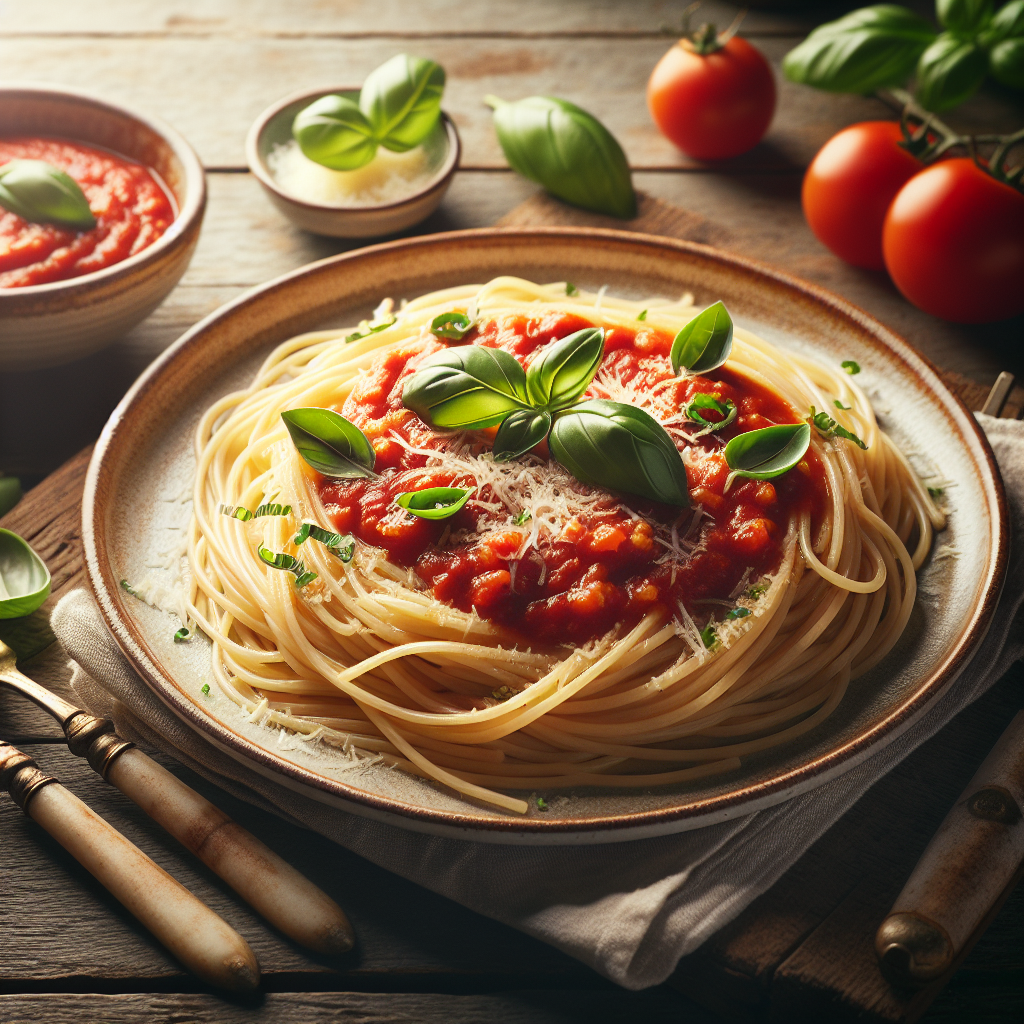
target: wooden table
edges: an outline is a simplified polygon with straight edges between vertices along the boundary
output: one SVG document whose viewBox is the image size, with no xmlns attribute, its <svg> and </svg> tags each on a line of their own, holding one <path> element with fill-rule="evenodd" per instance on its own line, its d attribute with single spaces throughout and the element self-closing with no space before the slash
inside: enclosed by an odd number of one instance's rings
<svg viewBox="0 0 1024 1024">
<path fill-rule="evenodd" d="M 640 190 L 689 210 L 675 231 L 785 268 L 847 296 L 899 331 L 941 366 L 985 385 L 1003 368 L 1024 376 L 1020 321 L 969 329 L 935 320 L 906 305 L 883 275 L 860 271 L 833 258 L 809 235 L 798 206 L 802 169 L 820 145 L 843 125 L 887 113 L 877 100 L 826 95 L 781 82 L 777 118 L 764 143 L 745 156 L 713 169 L 688 160 L 657 134 L 646 112 L 643 93 L 648 72 L 670 43 L 661 28 L 678 17 L 682 5 L 604 0 L 518 0 L 515 4 L 382 0 L 373 3 L 129 0 L 36 0 L 31 6 L 0 2 L 0 66 L 3 77 L 77 85 L 165 117 L 190 139 L 207 167 L 210 201 L 199 250 L 182 284 L 152 317 L 103 353 L 61 370 L 0 376 L 0 466 L 34 483 L 66 463 L 4 520 L 46 556 L 60 593 L 80 583 L 78 502 L 88 445 L 123 392 L 148 361 L 195 321 L 254 284 L 352 246 L 304 234 L 277 215 L 244 165 L 241 140 L 256 114 L 287 91 L 353 81 L 401 50 L 436 58 L 449 72 L 445 104 L 463 134 L 463 165 L 443 206 L 419 231 L 491 225 L 538 191 L 506 168 L 480 98 L 489 91 L 509 99 L 544 91 L 571 99 L 597 113 L 624 144 Z M 251 1021 L 366 1020 L 653 1021 L 914 1019 L 936 992 L 912 998 L 882 986 L 865 942 L 939 822 L 1020 701 L 1020 668 L 877 786 L 766 895 L 683 964 L 671 984 L 645 993 L 622 992 L 565 955 L 392 876 L 316 836 L 288 833 L 276 820 L 232 799 L 163 759 L 331 893 L 351 913 L 360 948 L 340 964 L 309 958 L 242 908 L 217 880 L 65 750 L 53 723 L 0 690 L 0 733 L 29 752 L 245 934 L 264 964 L 264 997 L 251 1005 L 221 1000 L 187 977 L 84 872 L 3 797 L 0 801 L 0 1024 L 10 1021 Z M 924 1020 L 1018 1020 L 1022 1006 L 1022 900 L 1019 888 Z M 777 64 L 816 19 L 799 14 L 751 11 L 742 31 Z M 1016 128 L 1022 113 L 1006 93 L 985 92 L 960 110 L 952 121 L 984 130 Z M 29 666 L 37 677 L 63 689 L 68 671 L 53 648 Z M 707 16 L 724 26 L 735 14 L 729 4 L 707 3 Z M 536 200 L 513 217 L 551 216 Z"/>
</svg>

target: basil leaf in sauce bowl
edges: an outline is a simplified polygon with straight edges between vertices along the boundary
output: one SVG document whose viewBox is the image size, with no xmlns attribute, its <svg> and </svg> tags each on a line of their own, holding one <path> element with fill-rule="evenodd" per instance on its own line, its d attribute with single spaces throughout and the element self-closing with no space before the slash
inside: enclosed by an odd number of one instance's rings
<svg viewBox="0 0 1024 1024">
<path fill-rule="evenodd" d="M 734 328 L 732 319 L 723 303 L 718 301 L 700 313 L 681 328 L 674 339 L 670 353 L 671 364 L 676 375 L 682 367 L 695 374 L 707 373 L 721 366 L 727 361 L 732 347 Z"/>
<path fill-rule="evenodd" d="M 83 191 L 76 181 L 64 171 L 44 161 L 28 159 L 13 159 L 0 166 L 0 206 L 31 223 L 49 223 L 78 230 L 89 230 L 96 226 L 96 222 Z"/>
<path fill-rule="evenodd" d="M 325 476 L 336 478 L 374 478 L 375 453 L 366 435 L 347 419 L 332 410 L 313 407 L 285 411 L 281 416 L 300 455 L 308 465 Z"/>
<path fill-rule="evenodd" d="M 551 427 L 552 419 L 549 412 L 542 410 L 521 410 L 512 413 L 503 420 L 494 439 L 493 448 L 494 459 L 498 462 L 505 462 L 524 454 L 545 439 Z"/>
<path fill-rule="evenodd" d="M 604 348 L 604 328 L 591 327 L 575 332 L 547 346 L 539 357 L 534 359 L 526 372 L 527 392 L 530 402 L 539 407 L 554 410 L 567 406 L 576 401 L 586 390 L 599 368 Z"/>
<path fill-rule="evenodd" d="M 651 500 L 687 508 L 690 503 L 685 467 L 671 438 L 661 425 L 647 413 L 635 407 L 597 398 L 572 408 L 555 419 L 548 441 L 552 456 L 581 482 L 645 497 Z"/>
<path fill-rule="evenodd" d="M 705 393 L 696 393 L 683 411 L 687 418 L 714 432 L 723 429 L 734 421 L 738 413 L 737 405 L 730 399 L 723 401 L 714 395 Z M 703 415 L 701 410 L 710 410 L 717 411 L 724 418 L 719 421 L 709 421 Z"/>
<path fill-rule="evenodd" d="M 446 79 L 444 69 L 433 61 L 399 53 L 371 72 L 364 81 L 360 94 L 359 107 L 372 128 L 374 136 L 385 148 L 395 152 L 405 152 L 420 144 L 433 130 L 440 116 L 440 107 Z"/>
<path fill-rule="evenodd" d="M 461 342 L 465 337 L 475 326 L 475 322 L 471 320 L 467 314 L 455 311 L 440 314 L 431 321 L 430 331 L 437 337 L 455 341 Z"/>
<path fill-rule="evenodd" d="M 304 155 L 311 160 L 334 170 L 352 170 L 367 165 L 375 156 L 378 146 L 372 127 L 357 103 L 348 97 L 331 94 L 320 98 L 298 113 L 293 123 L 292 133 Z"/>
<path fill-rule="evenodd" d="M 405 492 L 397 497 L 396 502 L 399 506 L 418 517 L 431 520 L 441 520 L 451 517 L 465 505 L 472 493 L 470 489 L 446 487 L 435 487 L 421 490 Z"/>
<path fill-rule="evenodd" d="M 627 160 L 621 147 L 612 134 L 593 116 L 570 102 L 553 97 L 533 96 L 511 104 L 489 94 L 483 99 L 494 111 L 494 123 L 499 142 L 510 165 L 523 176 L 540 184 L 552 194 L 576 206 L 625 219 L 636 217 L 636 201 Z"/>
<path fill-rule="evenodd" d="M 768 427 L 743 433 L 734 438 L 726 445 L 724 454 L 730 471 L 725 488 L 726 492 L 737 476 L 760 480 L 772 479 L 781 475 L 796 466 L 804 456 L 809 446 L 811 434 L 809 423 L 787 424 Z"/>
<path fill-rule="evenodd" d="M 26 541 L 11 531 L 0 529 L 0 619 L 17 618 L 31 614 L 45 601 L 50 592 L 51 578 L 47 567 Z"/>
<path fill-rule="evenodd" d="M 403 405 L 418 415 L 428 424 L 445 429 L 480 429 L 498 424 L 511 413 L 529 406 L 526 395 L 526 374 L 516 359 L 506 351 L 474 345 L 440 352 L 429 358 L 404 386 Z"/>
</svg>

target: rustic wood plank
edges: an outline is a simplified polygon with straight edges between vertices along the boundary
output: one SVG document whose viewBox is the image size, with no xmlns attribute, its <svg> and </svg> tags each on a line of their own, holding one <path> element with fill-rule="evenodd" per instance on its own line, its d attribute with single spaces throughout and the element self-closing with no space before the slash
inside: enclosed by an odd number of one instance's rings
<svg viewBox="0 0 1024 1024">
<path fill-rule="evenodd" d="M 551 3 L 546 0 L 524 0 L 515 4 L 477 3 L 458 4 L 454 18 L 452 0 L 422 0 L 414 5 L 400 0 L 382 0 L 376 3 L 324 3 L 319 0 L 293 0 L 285 6 L 273 0 L 204 0 L 204 4 L 141 4 L 134 0 L 115 0 L 69 3 L 60 0 L 37 0 L 31 5 L 6 5 L 0 9 L 0 31 L 12 34 L 55 35 L 72 34 L 107 35 L 143 34 L 203 36 L 218 34 L 295 36 L 436 35 L 462 36 L 483 34 L 539 36 L 572 35 L 654 35 L 679 27 L 681 6 L 673 0 L 636 0 L 626 5 L 617 0 L 575 0 L 571 3 Z M 815 4 L 815 10 L 749 11 L 740 29 L 745 35 L 804 33 L 808 27 L 837 13 L 845 5 L 835 3 Z M 737 5 L 706 0 L 698 18 L 726 27 L 737 13 Z"/>
<path fill-rule="evenodd" d="M 0 1019 L 7 1024 L 132 1024 L 142 1020 L 158 1024 L 308 1024 L 312 1021 L 344 1021 L 349 1024 L 475 1024 L 484 1021 L 499 1021 L 505 1024 L 616 1024 L 627 1020 L 651 1024 L 713 1024 L 714 1018 L 695 1007 L 685 1005 L 676 994 L 659 989 L 633 994 L 618 990 L 544 990 L 527 986 L 517 991 L 486 994 L 329 992 L 317 993 L 269 993 L 254 1002 L 234 1003 L 212 995 L 143 993 L 126 995 L 62 994 L 0 996 Z"/>
<path fill-rule="evenodd" d="M 46 81 L 77 86 L 165 117 L 186 136 L 209 167 L 244 167 L 245 132 L 261 111 L 282 96 L 301 89 L 361 82 L 367 73 L 405 46 L 392 39 L 243 39 L 231 36 L 211 38 L 91 38 L 85 46 L 81 38 L 0 38 L 0 61 L 5 78 Z M 439 61 L 449 73 L 444 104 L 456 123 L 463 141 L 462 165 L 468 169 L 507 167 L 491 124 L 491 112 L 481 100 L 488 92 L 512 100 L 541 91 L 575 101 L 601 118 L 621 142 L 633 166 L 641 168 L 699 167 L 659 134 L 646 109 L 645 90 L 649 74 L 668 46 L 663 38 L 617 40 L 613 59 L 604 40 L 580 39 L 568 47 L 563 40 L 469 39 L 423 38 L 406 48 Z M 780 80 L 778 115 L 764 142 L 748 154 L 729 162 L 728 166 L 766 172 L 802 166 L 838 128 L 855 121 L 883 115 L 887 109 L 875 99 L 823 93 Z M 776 66 L 794 41 L 768 38 L 758 44 Z M 1005 111 L 1008 127 L 1017 127 L 1009 109 Z"/>
</svg>

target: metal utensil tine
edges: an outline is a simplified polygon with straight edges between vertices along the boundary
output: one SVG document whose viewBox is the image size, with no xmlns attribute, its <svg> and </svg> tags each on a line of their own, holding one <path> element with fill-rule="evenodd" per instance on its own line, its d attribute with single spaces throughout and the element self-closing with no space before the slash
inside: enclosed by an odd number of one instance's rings
<svg viewBox="0 0 1024 1024">
<path fill-rule="evenodd" d="M 1001 413 L 1013 388 L 1015 381 L 1014 375 L 1007 371 L 1002 371 L 991 388 L 988 396 L 980 411 L 987 415 L 998 417 Z"/>
</svg>

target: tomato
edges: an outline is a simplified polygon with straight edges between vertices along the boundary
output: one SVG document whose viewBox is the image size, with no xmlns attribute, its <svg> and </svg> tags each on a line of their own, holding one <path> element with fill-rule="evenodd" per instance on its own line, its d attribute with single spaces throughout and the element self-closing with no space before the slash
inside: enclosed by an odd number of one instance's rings
<svg viewBox="0 0 1024 1024">
<path fill-rule="evenodd" d="M 802 205 L 808 225 L 819 240 L 841 259 L 866 269 L 885 270 L 882 248 L 882 228 L 889 205 L 906 182 L 924 168 L 923 164 L 899 144 L 903 137 L 899 123 L 890 121 L 872 121 L 852 125 L 831 138 L 815 156 L 805 175 L 802 190 Z"/>
<path fill-rule="evenodd" d="M 703 54 L 697 52 L 684 40 L 672 47 L 654 68 L 648 84 L 647 97 L 651 115 L 662 133 L 689 156 L 702 160 L 717 160 L 732 157 L 747 151 L 761 140 L 773 117 L 776 100 L 775 84 L 771 69 L 763 55 L 743 38 L 733 36 L 719 49 Z"/>
<path fill-rule="evenodd" d="M 1024 194 L 995 179 L 966 157 L 943 161 L 925 169 L 907 183 L 892 202 L 883 225 L 883 248 L 886 267 L 899 290 L 915 306 L 935 316 L 960 323 L 984 323 L 1003 319 L 1024 311 Z"/>
</svg>

